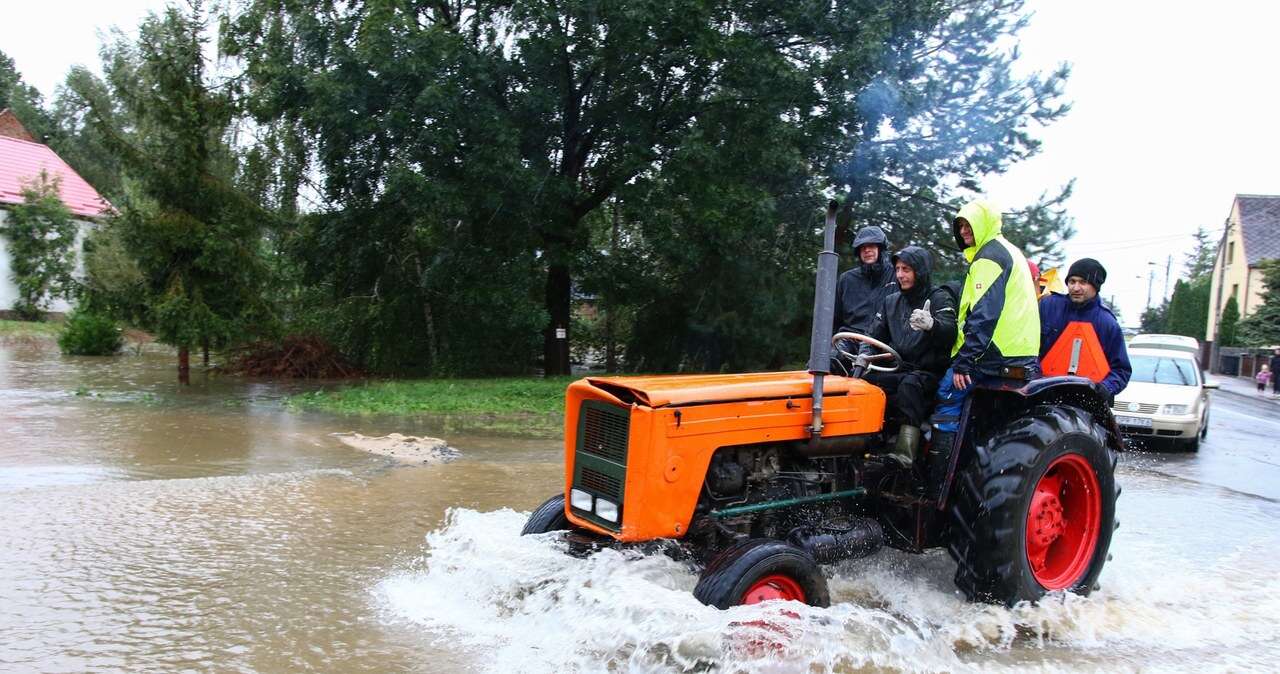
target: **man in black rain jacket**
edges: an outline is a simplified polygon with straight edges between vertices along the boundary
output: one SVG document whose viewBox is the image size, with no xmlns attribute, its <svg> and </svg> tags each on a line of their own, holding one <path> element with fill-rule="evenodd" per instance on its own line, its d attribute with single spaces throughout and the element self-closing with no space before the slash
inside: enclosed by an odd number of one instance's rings
<svg viewBox="0 0 1280 674">
<path fill-rule="evenodd" d="M 903 360 L 896 372 L 869 372 L 867 379 L 884 390 L 888 398 L 888 406 L 902 422 L 895 448 L 890 456 L 905 466 L 910 466 L 918 454 L 922 432 L 920 426 L 927 419 L 942 376 L 950 364 L 949 352 L 956 339 L 956 297 L 951 289 L 933 286 L 931 282 L 931 255 L 919 246 L 909 246 L 892 257 L 898 289 L 883 299 L 869 325 L 866 334 L 893 347 Z M 863 352 L 872 351 L 870 345 L 862 344 Z"/>
<path fill-rule="evenodd" d="M 859 259 L 859 263 L 841 275 L 836 288 L 835 321 L 832 332 L 855 332 L 864 334 L 881 300 L 896 289 L 893 266 L 886 257 L 887 238 L 880 227 L 868 226 L 859 230 L 853 243 L 853 248 Z"/>
</svg>

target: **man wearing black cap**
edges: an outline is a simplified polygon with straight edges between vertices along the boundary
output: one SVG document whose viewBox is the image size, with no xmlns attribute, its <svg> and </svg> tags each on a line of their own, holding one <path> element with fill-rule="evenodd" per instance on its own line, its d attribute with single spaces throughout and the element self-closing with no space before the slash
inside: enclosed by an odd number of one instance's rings
<svg viewBox="0 0 1280 674">
<path fill-rule="evenodd" d="M 1068 295 L 1051 294 L 1040 301 L 1041 343 L 1040 352 L 1044 375 L 1078 374 L 1099 381 L 1113 397 L 1126 387 L 1131 375 L 1131 367 L 1122 331 L 1112 311 L 1101 302 L 1097 294 L 1106 278 L 1106 270 L 1095 259 L 1083 258 L 1070 265 L 1066 280 Z M 1090 355 L 1101 352 L 1097 362 L 1090 363 Z"/>
<path fill-rule="evenodd" d="M 832 332 L 854 332 L 864 334 L 882 299 L 897 289 L 893 266 L 885 254 L 887 238 L 882 229 L 876 226 L 868 226 L 859 230 L 852 245 L 859 259 L 859 263 L 841 275 L 836 288 L 835 321 Z"/>
</svg>

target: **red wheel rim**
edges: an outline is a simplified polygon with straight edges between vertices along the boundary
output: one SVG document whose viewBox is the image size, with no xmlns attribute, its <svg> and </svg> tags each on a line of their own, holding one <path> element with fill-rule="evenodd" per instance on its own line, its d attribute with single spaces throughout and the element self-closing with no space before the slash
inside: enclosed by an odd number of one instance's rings
<svg viewBox="0 0 1280 674">
<path fill-rule="evenodd" d="M 754 604 L 774 600 L 790 600 L 802 602 L 806 601 L 804 591 L 796 581 L 788 576 L 776 574 L 761 578 L 747 590 L 743 595 L 740 603 L 746 605 Z"/>
<path fill-rule="evenodd" d="M 1096 474 L 1085 457 L 1075 452 L 1061 456 L 1053 461 L 1034 489 L 1026 522 L 1026 546 L 1028 563 L 1037 582 L 1047 590 L 1060 590 L 1069 588 L 1076 584 L 1088 569 L 1097 545 L 1102 510 L 1100 489 Z"/>
</svg>

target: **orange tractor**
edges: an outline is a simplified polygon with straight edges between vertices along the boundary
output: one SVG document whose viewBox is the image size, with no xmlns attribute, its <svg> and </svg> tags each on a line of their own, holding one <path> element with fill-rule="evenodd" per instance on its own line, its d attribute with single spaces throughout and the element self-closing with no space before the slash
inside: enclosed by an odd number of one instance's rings
<svg viewBox="0 0 1280 674">
<path fill-rule="evenodd" d="M 893 420 L 886 424 L 884 392 L 860 377 L 868 369 L 893 370 L 901 362 L 891 347 L 861 335 L 837 334 L 871 344 L 873 353 L 857 356 L 850 377 L 829 375 L 831 315 L 836 263 L 833 242 L 835 203 L 828 208 L 825 247 L 819 258 L 809 371 L 721 375 L 589 377 L 569 385 L 566 398 L 564 487 L 531 514 L 522 534 L 564 531 L 572 549 L 666 541 L 704 569 L 693 594 L 702 602 L 722 608 L 780 598 L 827 606 L 830 595 L 820 565 L 868 555 L 885 545 L 914 553 L 945 546 L 957 563 L 955 582 L 970 599 L 1013 604 L 1059 590 L 1088 594 L 1102 570 L 1115 523 L 1115 464 L 1121 441 L 1103 389 L 1085 377 L 1065 376 L 1037 379 L 1020 388 L 981 388 L 969 397 L 953 451 L 928 446 L 919 463 L 944 460 L 944 471 L 904 468 L 885 456 L 894 446 Z M 929 475 L 944 475 L 942 484 L 929 484 Z"/>
</svg>

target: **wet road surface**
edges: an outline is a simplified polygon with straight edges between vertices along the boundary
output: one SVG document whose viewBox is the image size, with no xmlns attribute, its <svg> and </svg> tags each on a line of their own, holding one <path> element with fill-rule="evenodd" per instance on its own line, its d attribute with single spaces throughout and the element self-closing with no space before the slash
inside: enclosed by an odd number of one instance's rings
<svg viewBox="0 0 1280 674">
<path fill-rule="evenodd" d="M 170 357 L 147 355 L 104 360 L 64 358 L 48 347 L 0 346 L 0 581 L 0 671 L 300 671 L 389 672 L 496 671 L 999 671 L 1274 670 L 1280 646 L 1280 407 L 1223 393 L 1215 394 L 1210 433 L 1199 454 L 1129 452 L 1120 463 L 1119 528 L 1099 591 L 1087 598 L 1068 596 L 1014 609 L 964 603 L 950 583 L 954 567 L 944 552 L 915 556 L 892 552 L 832 568 L 832 608 L 767 605 L 717 612 L 693 601 L 694 571 L 663 556 L 606 551 L 585 559 L 570 558 L 553 539 L 517 536 L 526 514 L 561 484 L 559 440 L 446 431 L 430 419 L 346 419 L 286 411 L 278 400 L 298 386 L 215 380 L 177 391 Z M 331 433 L 443 435 L 464 454 L 452 464 L 406 468 L 343 446 Z"/>
</svg>

